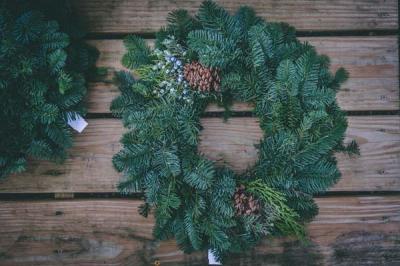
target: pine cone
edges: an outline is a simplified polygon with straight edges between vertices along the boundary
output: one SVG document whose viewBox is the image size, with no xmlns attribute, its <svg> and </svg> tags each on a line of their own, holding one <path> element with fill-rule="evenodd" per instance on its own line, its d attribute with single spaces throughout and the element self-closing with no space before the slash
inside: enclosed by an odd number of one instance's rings
<svg viewBox="0 0 400 266">
<path fill-rule="evenodd" d="M 236 188 L 236 191 L 234 195 L 234 203 L 236 211 L 236 215 L 240 216 L 241 215 L 247 215 L 256 214 L 259 212 L 260 206 L 259 201 L 254 198 L 254 196 L 245 191 L 245 187 L 244 185 L 240 185 L 240 186 Z"/>
<path fill-rule="evenodd" d="M 212 91 L 210 90 L 218 91 L 220 83 L 220 78 L 217 69 L 213 68 L 208 68 L 203 66 L 198 62 L 194 61 L 184 66 L 184 76 L 187 81 L 192 88 L 202 91 Z"/>
</svg>

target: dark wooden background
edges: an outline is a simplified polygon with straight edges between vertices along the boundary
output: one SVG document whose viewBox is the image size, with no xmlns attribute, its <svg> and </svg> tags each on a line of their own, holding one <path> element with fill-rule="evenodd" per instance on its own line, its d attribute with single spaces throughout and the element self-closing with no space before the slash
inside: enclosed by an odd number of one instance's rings
<svg viewBox="0 0 400 266">
<path fill-rule="evenodd" d="M 400 265 L 400 144 L 398 22 L 398 2 L 394 0 L 298 0 L 251 0 L 247 1 L 225 0 L 216 1 L 231 11 L 244 4 L 254 7 L 259 15 L 271 21 L 285 21 L 295 26 L 301 39 L 314 45 L 319 52 L 331 56 L 332 70 L 344 66 L 350 73 L 350 77 L 337 97 L 341 107 L 349 113 L 348 138 L 358 140 L 362 156 L 353 158 L 337 155 L 343 179 L 325 195 L 316 198 L 321 212 L 308 227 L 310 243 L 305 245 L 288 238 L 266 241 L 248 254 L 234 258 L 226 265 Z M 111 158 L 120 148 L 119 140 L 123 131 L 122 123 L 109 114 L 109 103 L 119 93 L 111 82 L 114 70 L 123 69 L 119 61 L 124 51 L 121 39 L 128 33 L 138 33 L 152 41 L 154 34 L 165 22 L 168 12 L 177 8 L 185 8 L 194 13 L 202 2 L 195 0 L 132 0 L 73 0 L 74 5 L 88 23 L 90 32 L 88 41 L 102 51 L 97 65 L 107 69 L 107 74 L 100 81 L 91 83 L 87 100 L 89 111 L 89 127 L 81 134 L 75 134 L 75 143 L 65 164 L 61 165 L 45 162 L 32 162 L 27 172 L 0 181 L 0 265 L 153 265 L 158 261 L 163 265 L 207 265 L 207 253 L 201 252 L 185 256 L 172 241 L 157 242 L 152 239 L 153 218 L 145 219 L 136 212 L 142 200 L 135 198 L 120 198 L 116 192 L 119 176 L 112 167 Z M 262 137 L 255 117 L 233 117 L 225 124 L 220 117 L 206 117 L 202 119 L 201 151 L 219 163 L 227 163 L 239 172 L 253 163 L 257 155 L 253 145 Z M 248 111 L 252 107 L 238 102 L 233 108 L 239 112 Z M 208 111 L 221 112 L 218 107 L 210 105 Z"/>
</svg>

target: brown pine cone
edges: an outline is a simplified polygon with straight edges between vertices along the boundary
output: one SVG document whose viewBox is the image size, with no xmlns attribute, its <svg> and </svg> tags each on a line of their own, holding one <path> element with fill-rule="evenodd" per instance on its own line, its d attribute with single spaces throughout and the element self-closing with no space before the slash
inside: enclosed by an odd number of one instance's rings
<svg viewBox="0 0 400 266">
<path fill-rule="evenodd" d="M 187 81 L 192 88 L 202 91 L 213 91 L 211 90 L 217 91 L 219 90 L 220 80 L 219 74 L 217 69 L 213 68 L 209 68 L 205 67 L 198 62 L 194 61 L 184 66 L 184 76 Z"/>
<path fill-rule="evenodd" d="M 254 196 L 245 191 L 245 187 L 244 185 L 240 185 L 240 186 L 236 188 L 236 191 L 234 195 L 234 204 L 236 211 L 236 215 L 243 215 L 258 214 L 260 207 L 259 201 L 254 198 Z"/>
</svg>

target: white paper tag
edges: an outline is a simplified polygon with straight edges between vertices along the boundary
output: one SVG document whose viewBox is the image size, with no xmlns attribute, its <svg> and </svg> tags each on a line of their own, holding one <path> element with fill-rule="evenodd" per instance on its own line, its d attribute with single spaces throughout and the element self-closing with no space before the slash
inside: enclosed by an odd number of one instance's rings
<svg viewBox="0 0 400 266">
<path fill-rule="evenodd" d="M 74 118 L 73 120 L 71 115 L 68 115 L 68 125 L 72 127 L 75 130 L 80 133 L 85 129 L 88 124 L 84 119 L 83 117 L 76 113 Z"/>
<path fill-rule="evenodd" d="M 222 265 L 215 257 L 212 251 L 210 250 L 208 250 L 208 257 L 209 265 Z"/>
</svg>

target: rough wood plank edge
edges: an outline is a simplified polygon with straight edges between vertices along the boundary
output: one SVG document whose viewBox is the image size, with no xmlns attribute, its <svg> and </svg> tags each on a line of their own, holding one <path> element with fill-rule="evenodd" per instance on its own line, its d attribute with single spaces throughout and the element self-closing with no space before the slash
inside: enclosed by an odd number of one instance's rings
<svg viewBox="0 0 400 266">
<path fill-rule="evenodd" d="M 340 67 L 344 67 L 350 72 L 350 79 L 343 85 L 342 89 L 337 96 L 340 106 L 345 110 L 353 111 L 376 110 L 399 110 L 398 47 L 397 36 L 382 36 L 380 37 L 313 37 L 301 38 L 302 41 L 307 41 L 314 45 L 320 53 L 328 55 L 331 59 L 332 71 L 334 71 Z M 120 60 L 125 50 L 121 40 L 93 40 L 88 42 L 97 47 L 101 52 L 97 65 L 107 69 L 108 73 L 100 82 L 91 83 L 89 87 L 89 94 L 87 98 L 88 108 L 90 113 L 109 113 L 109 106 L 113 98 L 119 95 L 118 89 L 111 82 L 114 71 L 124 69 L 120 62 Z M 251 110 L 251 106 L 240 103 L 233 106 L 233 111 L 247 111 Z M 215 112 L 223 109 L 215 105 L 210 105 L 208 111 Z M 152 44 L 151 39 L 148 44 Z"/>
<path fill-rule="evenodd" d="M 270 0 L 263 1 L 253 0 L 242 1 L 234 0 L 221 0 L 216 1 L 232 13 L 244 4 L 253 7 L 258 15 L 270 21 L 286 22 L 294 26 L 300 31 L 326 31 L 359 30 L 398 29 L 398 5 L 396 0 L 380 0 L 376 1 L 364 0 L 341 0 L 333 2 L 329 0 L 313 1 L 301 0 L 297 1 L 287 0 L 274 1 Z M 192 14 L 197 12 L 202 0 L 153 1 L 147 0 L 123 0 L 119 1 L 103 0 L 88 0 L 82 1 L 74 0 L 73 3 L 81 17 L 85 18 L 90 32 L 103 33 L 125 33 L 130 32 L 149 33 L 157 31 L 160 27 L 165 26 L 167 14 L 173 10 L 181 8 L 186 9 Z"/>
<path fill-rule="evenodd" d="M 160 242 L 155 242 L 152 238 L 153 217 L 143 218 L 138 213 L 138 208 L 142 202 L 137 200 L 116 200 L 85 200 L 0 202 L 0 220 L 2 225 L 0 229 L 0 264 L 4 266 L 32 265 L 152 265 L 158 260 L 163 265 L 206 265 L 207 261 L 206 253 L 201 251 L 187 256 L 179 251 L 173 240 Z M 267 240 L 261 245 L 244 255 L 234 257 L 224 265 L 348 265 L 356 264 L 381 265 L 396 265 L 400 260 L 400 196 L 383 196 L 353 197 L 338 197 L 316 198 L 321 212 L 308 227 L 310 242 L 307 246 L 289 238 L 283 238 L 273 241 Z"/>
<path fill-rule="evenodd" d="M 89 124 L 83 133 L 76 135 L 74 147 L 69 151 L 70 157 L 63 166 L 48 162 L 31 162 L 27 172 L 0 181 L 0 192 L 7 193 L 76 193 L 115 192 L 120 175 L 113 168 L 111 160 L 113 155 L 120 150 L 119 140 L 124 131 L 120 121 L 116 119 L 88 119 Z M 355 116 L 349 118 L 349 128 L 347 132 L 348 139 L 356 139 L 360 145 L 361 156 L 350 158 L 344 155 L 338 155 L 339 167 L 343 175 L 341 180 L 331 191 L 400 191 L 400 116 Z M 221 118 L 203 118 L 202 123 L 204 128 L 201 135 L 200 151 L 219 164 L 226 163 L 238 171 L 242 170 L 253 163 L 257 156 L 257 151 L 254 146 L 262 136 L 261 131 L 255 118 L 230 118 L 226 124 Z"/>
</svg>

